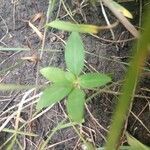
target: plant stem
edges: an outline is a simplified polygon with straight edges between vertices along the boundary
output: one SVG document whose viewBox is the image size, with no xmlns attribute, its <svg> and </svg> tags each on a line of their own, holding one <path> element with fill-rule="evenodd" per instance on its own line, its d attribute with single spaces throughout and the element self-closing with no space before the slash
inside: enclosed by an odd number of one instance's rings
<svg viewBox="0 0 150 150">
<path fill-rule="evenodd" d="M 106 144 L 106 150 L 116 150 L 119 139 L 124 122 L 129 111 L 130 104 L 133 102 L 133 99 L 136 87 L 143 67 L 147 57 L 148 57 L 150 46 L 150 7 L 149 7 L 147 15 L 144 26 L 144 31 L 141 35 L 137 44 L 138 45 L 134 47 L 135 52 L 134 57 L 131 61 L 126 78 L 125 82 L 122 89 L 123 94 L 120 97 L 113 116 L 112 119 L 113 121 L 110 127 L 110 131 L 108 137 L 108 141 Z"/>
</svg>

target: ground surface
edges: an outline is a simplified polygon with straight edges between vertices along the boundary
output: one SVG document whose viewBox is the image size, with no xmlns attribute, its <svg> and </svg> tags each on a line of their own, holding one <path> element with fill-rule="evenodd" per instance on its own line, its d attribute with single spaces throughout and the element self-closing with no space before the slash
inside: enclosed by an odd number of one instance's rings
<svg viewBox="0 0 150 150">
<path fill-rule="evenodd" d="M 36 64 L 35 62 L 22 59 L 25 57 L 38 56 L 42 53 L 37 50 L 41 48 L 41 41 L 37 35 L 33 31 L 27 22 L 37 14 L 42 13 L 45 21 L 46 12 L 48 7 L 48 0 L 19 0 L 15 1 L 11 0 L 0 0 L 0 47 L 7 47 L 9 49 L 19 47 L 24 48 L 29 51 L 4 51 L 4 49 L 0 51 L 0 81 L 3 83 L 10 83 L 30 85 L 37 84 L 43 84 L 47 82 L 38 73 L 40 68 L 48 66 L 56 66 L 65 69 L 64 58 L 64 45 L 63 40 L 67 39 L 69 33 L 55 30 L 49 30 L 46 36 L 45 45 L 46 51 L 43 52 L 42 59 Z M 99 35 L 99 39 L 89 35 L 82 35 L 86 50 L 86 65 L 85 70 L 86 72 L 95 71 L 112 74 L 113 82 L 111 86 L 107 88 L 105 93 L 99 93 L 90 100 L 87 107 L 86 120 L 83 126 L 83 133 L 86 138 L 91 139 L 96 146 L 102 146 L 106 139 L 106 134 L 109 127 L 110 120 L 116 99 L 118 95 L 116 95 L 120 88 L 120 84 L 127 69 L 123 62 L 123 61 L 127 61 L 131 53 L 131 42 L 120 42 L 118 41 L 128 39 L 132 37 L 120 23 L 115 29 L 113 29 L 115 37 L 114 42 L 111 33 L 109 30 L 101 32 Z M 22 147 L 26 147 L 26 149 L 37 149 L 42 140 L 46 140 L 49 134 L 55 126 L 65 118 L 64 110 L 64 103 L 62 102 L 50 109 L 45 113 L 30 123 L 27 124 L 23 129 L 24 131 L 33 132 L 40 136 L 37 138 L 30 138 L 26 136 L 19 136 L 18 138 L 21 143 L 23 143 Z M 135 137 L 145 144 L 150 145 L 150 132 L 149 99 L 145 98 L 139 98 L 138 95 L 133 105 L 133 109 L 128 121 L 128 131 Z M 49 142 L 49 149 L 54 149 L 58 150 L 65 149 L 81 149 L 79 139 L 73 128 L 67 128 L 56 132 Z M 87 5 L 82 8 L 80 8 L 75 4 L 68 1 L 70 9 L 75 12 L 74 19 L 79 22 L 105 25 L 106 23 L 100 6 L 94 7 Z M 17 110 L 17 107 L 11 110 L 10 109 L 21 101 L 27 92 L 26 90 L 17 91 L 5 92 L 0 92 L 0 119 L 2 125 L 6 119 Z M 57 15 L 60 19 L 73 21 L 67 14 L 63 6 L 58 3 L 53 12 L 49 20 L 54 20 Z M 28 121 L 33 118 L 35 104 L 31 107 L 31 102 L 24 104 L 24 106 L 29 105 L 27 108 L 22 110 L 21 117 L 24 121 L 20 121 L 20 125 Z M 141 85 L 137 94 L 149 97 L 148 93 L 143 89 L 149 89 L 149 84 L 148 77 L 146 75 L 142 77 Z M 11 136 L 8 133 L 0 132 L 0 146 Z M 25 99 L 35 96 L 41 92 L 41 90 L 31 91 Z M 13 117 L 5 127 L 10 128 L 14 128 L 15 122 L 15 118 Z M 106 9 L 108 17 L 111 23 L 115 22 L 115 17 Z M 44 22 L 38 20 L 32 23 L 38 27 L 44 25 Z M 90 97 L 95 93 L 91 91 L 86 94 Z M 13 149 L 18 149 L 17 145 L 15 144 Z M 44 29 L 39 30 L 43 33 Z M 34 103 L 36 99 L 32 101 Z"/>
</svg>

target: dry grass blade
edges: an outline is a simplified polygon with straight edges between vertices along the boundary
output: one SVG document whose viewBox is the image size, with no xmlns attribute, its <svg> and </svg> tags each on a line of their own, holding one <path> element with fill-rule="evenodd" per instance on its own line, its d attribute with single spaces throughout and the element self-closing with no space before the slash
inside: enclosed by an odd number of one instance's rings
<svg viewBox="0 0 150 150">
<path fill-rule="evenodd" d="M 107 6 L 119 20 L 130 33 L 136 38 L 140 37 L 139 36 L 139 34 L 135 27 L 129 22 L 127 18 L 123 16 L 123 14 L 113 7 L 113 6 L 111 2 L 111 0 L 102 0 L 106 7 Z"/>
<path fill-rule="evenodd" d="M 15 129 L 17 132 L 19 125 L 19 120 L 22 109 L 25 99 L 26 101 L 27 96 L 28 96 L 33 92 L 33 88 L 32 90 L 26 92 L 21 101 L 19 104 L 17 113 L 16 118 L 15 125 Z"/>
<path fill-rule="evenodd" d="M 0 132 L 3 130 L 10 121 L 11 119 L 15 117 L 16 113 L 15 111 L 14 113 L 10 115 L 7 119 L 0 127 Z"/>
<path fill-rule="evenodd" d="M 36 63 L 41 60 L 40 59 L 39 57 L 38 59 L 38 56 L 34 54 L 32 56 L 24 57 L 20 58 L 23 60 L 27 60 L 27 61 Z"/>
<path fill-rule="evenodd" d="M 41 40 L 43 40 L 43 36 L 41 32 L 39 31 L 37 27 L 35 27 L 29 20 L 28 23 L 29 25 L 38 36 Z"/>
<path fill-rule="evenodd" d="M 29 101 L 31 101 L 36 98 L 36 99 L 40 97 L 39 96 L 42 94 L 40 92 L 40 94 L 33 96 L 32 97 L 25 100 L 24 100 L 22 104 L 24 105 L 24 104 L 28 102 L 30 104 L 26 104 L 23 108 L 22 106 L 22 110 L 36 103 L 38 101 L 36 100 L 32 102 Z M 8 116 L 4 122 L 0 127 L 0 132 L 4 129 L 11 120 L 12 118 L 16 118 L 14 117 L 17 115 L 18 111 L 13 112 L 10 116 Z M 7 110 L 0 115 L 2 116 L 16 107 L 19 107 L 20 102 L 19 104 L 15 105 Z"/>
<path fill-rule="evenodd" d="M 35 14 L 30 21 L 34 22 L 38 20 L 39 18 L 40 20 L 43 16 L 43 13 L 40 12 L 40 13 Z"/>
</svg>

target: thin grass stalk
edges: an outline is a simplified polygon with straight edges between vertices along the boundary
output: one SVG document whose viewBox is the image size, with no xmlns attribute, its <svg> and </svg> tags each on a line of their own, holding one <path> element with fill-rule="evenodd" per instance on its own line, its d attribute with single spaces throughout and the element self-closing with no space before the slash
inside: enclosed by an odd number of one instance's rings
<svg viewBox="0 0 150 150">
<path fill-rule="evenodd" d="M 122 96 L 121 94 L 117 105 L 112 118 L 112 123 L 110 127 L 110 131 L 108 137 L 108 141 L 106 144 L 106 150 L 115 150 L 119 148 L 118 144 L 122 129 L 128 113 L 129 113 L 130 104 L 133 102 L 133 98 L 135 93 L 136 87 L 140 77 L 142 71 L 142 67 L 143 67 L 147 57 L 148 57 L 150 50 L 150 9 L 150 5 L 145 19 L 144 25 L 143 27 L 144 31 L 141 35 L 138 41 L 136 46 L 133 48 L 134 52 L 134 56 L 130 63 L 131 64 L 129 67 L 125 80 L 122 90 Z"/>
</svg>

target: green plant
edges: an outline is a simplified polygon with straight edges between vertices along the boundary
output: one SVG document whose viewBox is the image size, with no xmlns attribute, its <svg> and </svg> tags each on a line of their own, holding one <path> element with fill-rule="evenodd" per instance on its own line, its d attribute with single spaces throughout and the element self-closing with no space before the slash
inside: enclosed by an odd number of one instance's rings
<svg viewBox="0 0 150 150">
<path fill-rule="evenodd" d="M 128 143 L 130 146 L 129 150 L 150 150 L 150 148 L 140 142 L 128 133 L 126 133 Z"/>
<path fill-rule="evenodd" d="M 81 123 L 83 122 L 84 110 L 85 96 L 84 89 L 92 89 L 100 86 L 104 86 L 105 85 L 111 81 L 110 77 L 104 74 L 97 73 L 93 73 L 81 74 L 81 72 L 84 66 L 84 46 L 82 42 L 81 38 L 78 32 L 72 32 L 67 42 L 65 50 L 65 59 L 68 71 L 64 71 L 58 68 L 54 67 L 47 67 L 40 70 L 41 74 L 47 79 L 53 82 L 53 84 L 47 87 L 44 91 L 37 104 L 37 109 L 40 110 L 45 107 L 52 105 L 59 101 L 65 97 L 68 96 L 67 102 L 66 105 L 68 114 L 70 119 L 74 122 Z"/>
<path fill-rule="evenodd" d="M 108 135 L 108 140 L 106 144 L 106 150 L 113 150 L 117 149 L 118 146 L 119 148 L 119 142 L 121 134 L 122 128 L 127 117 L 130 109 L 132 105 L 133 100 L 136 89 L 138 83 L 146 60 L 150 53 L 150 47 L 149 49 L 150 43 L 150 19 L 149 21 L 150 15 L 150 5 L 147 10 L 147 12 L 144 18 L 145 20 L 144 19 L 143 29 L 144 29 L 141 33 L 140 37 L 136 44 L 133 48 L 134 56 L 131 61 L 129 66 L 128 71 L 126 75 L 125 81 L 122 88 L 122 93 L 124 94 L 120 95 L 120 97 L 118 103 L 114 111 L 114 113 L 112 119 L 112 123 L 110 127 L 110 131 Z"/>
</svg>

